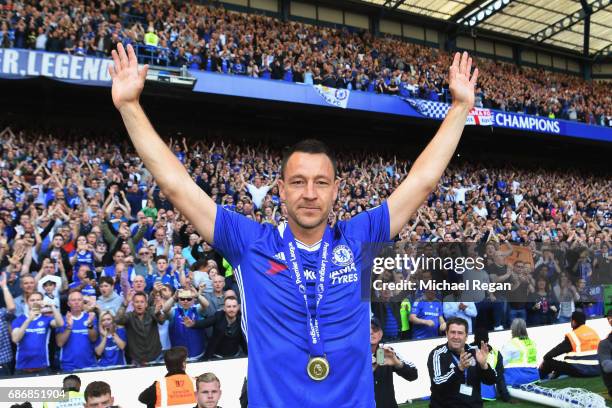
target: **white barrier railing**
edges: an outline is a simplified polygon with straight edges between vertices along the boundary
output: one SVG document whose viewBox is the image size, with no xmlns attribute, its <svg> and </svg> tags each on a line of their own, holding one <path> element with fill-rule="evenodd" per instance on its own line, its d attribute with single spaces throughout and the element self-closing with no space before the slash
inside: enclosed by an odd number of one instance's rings
<svg viewBox="0 0 612 408">
<path fill-rule="evenodd" d="M 165 366 L 123 369 L 110 371 L 96 371 L 77 373 L 82 381 L 82 391 L 89 382 L 97 380 L 105 381 L 111 385 L 116 404 L 124 408 L 135 408 L 145 406 L 138 402 L 138 395 L 155 381 L 165 375 Z M 401 355 L 415 364 L 418 369 L 419 377 L 416 381 L 410 383 L 396 375 L 394 380 L 397 400 L 400 404 L 408 399 L 416 399 L 429 395 L 430 381 L 427 369 L 427 359 L 430 352 L 436 346 L 445 342 L 445 337 L 425 340 L 390 344 Z M 214 372 L 220 379 L 222 386 L 222 395 L 219 405 L 228 408 L 239 407 L 238 401 L 247 368 L 247 358 L 187 364 L 187 373 L 194 377 L 208 371 Z M 538 357 L 540 361 L 545 353 L 560 342 L 570 329 L 570 323 L 528 328 L 529 336 L 537 343 Z M 64 374 L 38 377 L 25 377 L 0 380 L 0 387 L 22 387 L 61 386 Z M 490 332 L 490 343 L 499 350 L 510 338 L 510 331 Z M 602 339 L 610 333 L 610 327 L 606 319 L 595 319 L 586 323 L 597 331 Z M 0 402 L 0 408 L 12 405 Z M 41 407 L 41 403 L 32 405 L 36 408 Z M 473 340 L 471 335 L 469 341 Z"/>
</svg>

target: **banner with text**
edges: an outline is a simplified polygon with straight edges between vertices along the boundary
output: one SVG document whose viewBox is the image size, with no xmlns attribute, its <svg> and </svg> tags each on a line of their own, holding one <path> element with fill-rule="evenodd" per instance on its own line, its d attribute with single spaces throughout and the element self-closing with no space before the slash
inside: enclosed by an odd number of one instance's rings
<svg viewBox="0 0 612 408">
<path fill-rule="evenodd" d="M 43 76 L 63 81 L 86 85 L 105 86 L 111 86 L 111 79 L 107 68 L 113 63 L 111 59 L 104 59 L 91 57 L 75 56 L 66 54 L 52 53 L 28 50 L 12 49 L 0 49 L 0 78 L 23 78 Z"/>
</svg>

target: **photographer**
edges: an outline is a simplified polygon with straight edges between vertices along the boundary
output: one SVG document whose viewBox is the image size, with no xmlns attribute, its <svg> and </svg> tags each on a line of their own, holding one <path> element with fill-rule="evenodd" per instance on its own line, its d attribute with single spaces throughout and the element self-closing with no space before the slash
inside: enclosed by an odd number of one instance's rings
<svg viewBox="0 0 612 408">
<path fill-rule="evenodd" d="M 408 381 L 415 381 L 418 377 L 417 369 L 412 363 L 402 360 L 393 349 L 387 346 L 383 347 L 380 343 L 383 336 L 383 331 L 380 322 L 376 317 L 371 320 L 370 340 L 372 355 L 372 365 L 374 380 L 374 384 L 376 407 L 381 408 L 398 408 L 395 398 L 395 393 L 393 381 L 393 374 L 394 372 Z"/>
</svg>

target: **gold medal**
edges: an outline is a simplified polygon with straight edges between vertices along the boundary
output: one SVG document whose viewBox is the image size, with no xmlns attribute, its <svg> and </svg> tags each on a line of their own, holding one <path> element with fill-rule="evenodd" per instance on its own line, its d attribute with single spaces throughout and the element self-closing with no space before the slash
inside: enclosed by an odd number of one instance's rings
<svg viewBox="0 0 612 408">
<path fill-rule="evenodd" d="M 322 381 L 328 376 L 330 368 L 328 361 L 325 357 L 311 357 L 308 362 L 307 367 L 307 372 L 310 378 L 316 381 Z"/>
</svg>

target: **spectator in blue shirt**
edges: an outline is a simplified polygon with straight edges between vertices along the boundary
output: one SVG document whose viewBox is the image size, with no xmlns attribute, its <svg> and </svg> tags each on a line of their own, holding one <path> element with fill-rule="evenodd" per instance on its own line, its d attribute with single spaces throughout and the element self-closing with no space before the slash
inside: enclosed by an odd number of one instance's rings
<svg viewBox="0 0 612 408">
<path fill-rule="evenodd" d="M 163 284 L 167 284 L 171 285 L 174 289 L 178 289 L 180 286 L 180 281 L 179 274 L 169 265 L 168 260 L 164 255 L 161 255 L 156 258 L 157 273 L 158 272 L 157 276 L 155 278 L 155 282 L 159 281 Z"/>
<path fill-rule="evenodd" d="M 53 316 L 44 315 L 41 313 L 42 307 L 43 295 L 39 292 L 35 292 L 30 294 L 27 300 L 28 310 L 28 315 L 21 315 L 11 323 L 12 331 L 11 336 L 13 341 L 17 346 L 15 374 L 47 374 L 49 365 L 48 345 L 50 327 L 60 327 L 64 325 L 64 321 L 58 309 L 54 305 L 50 305 Z"/>
<path fill-rule="evenodd" d="M 413 339 L 424 339 L 438 336 L 440 332 L 444 332 L 446 328 L 446 324 L 443 315 L 443 309 L 442 302 L 436 299 L 436 291 L 426 290 L 424 296 L 413 304 L 409 320 L 413 327 Z"/>
<path fill-rule="evenodd" d="M 207 342 L 206 332 L 202 329 L 191 329 L 185 326 L 185 321 L 198 321 L 203 319 L 204 311 L 208 308 L 209 303 L 205 297 L 194 289 L 188 290 L 182 289 L 176 291 L 174 296 L 169 298 L 164 304 L 163 311 L 166 314 L 170 324 L 169 328 L 170 340 L 173 347 L 180 346 L 186 347 L 188 351 L 188 357 L 193 359 L 201 357 L 204 354 Z M 197 306 L 194 302 L 197 297 L 198 302 Z"/>
<path fill-rule="evenodd" d="M 99 367 L 105 367 L 121 365 L 125 365 L 126 363 L 124 351 L 127 344 L 127 337 L 125 329 L 121 326 L 117 326 L 114 320 L 114 315 L 107 310 L 100 313 L 99 319 L 100 323 L 99 328 L 99 336 L 95 348 L 95 354 L 99 357 L 98 364 Z"/>
<path fill-rule="evenodd" d="M 77 272 L 76 277 L 73 282 L 69 285 L 69 289 L 75 289 L 81 292 L 85 296 L 91 296 L 95 297 L 96 293 L 95 284 L 96 286 L 95 274 L 88 264 L 81 264 Z"/>
<path fill-rule="evenodd" d="M 68 301 L 69 311 L 66 316 L 63 326 L 57 329 L 56 339 L 57 345 L 61 348 L 60 357 L 61 367 L 62 371 L 69 372 L 84 368 L 94 367 L 97 365 L 94 350 L 94 345 L 98 337 L 98 333 L 96 329 L 97 323 L 95 312 L 84 310 L 83 295 L 78 291 L 73 289 L 68 296 Z"/>
<path fill-rule="evenodd" d="M 95 256 L 93 251 L 88 250 L 87 243 L 87 239 L 85 235 L 80 235 L 77 239 L 77 249 L 71 252 L 69 255 L 70 264 L 73 265 L 73 269 L 78 271 L 81 264 L 87 264 L 92 270 L 95 266 Z M 77 279 L 73 279 L 73 281 L 77 282 Z"/>
</svg>

